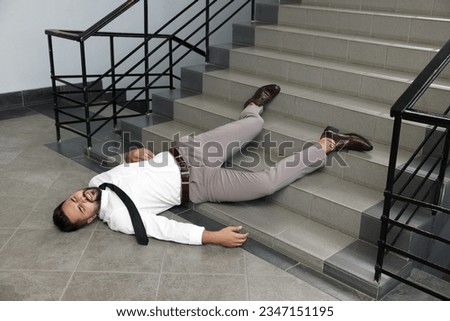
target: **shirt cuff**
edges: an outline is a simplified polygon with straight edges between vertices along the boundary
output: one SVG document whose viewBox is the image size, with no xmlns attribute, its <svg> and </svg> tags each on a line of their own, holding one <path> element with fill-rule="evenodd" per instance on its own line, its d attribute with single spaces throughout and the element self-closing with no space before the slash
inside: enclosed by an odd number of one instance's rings
<svg viewBox="0 0 450 321">
<path fill-rule="evenodd" d="M 202 245 L 202 238 L 205 228 L 200 226 L 193 226 L 189 236 L 189 244 L 192 245 Z"/>
</svg>

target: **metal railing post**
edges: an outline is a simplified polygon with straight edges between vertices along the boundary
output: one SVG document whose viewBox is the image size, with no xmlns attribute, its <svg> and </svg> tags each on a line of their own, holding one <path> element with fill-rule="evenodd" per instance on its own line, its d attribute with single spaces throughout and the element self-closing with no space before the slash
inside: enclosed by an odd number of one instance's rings
<svg viewBox="0 0 450 321">
<path fill-rule="evenodd" d="M 85 47 L 84 42 L 80 42 L 81 70 L 82 68 L 82 79 L 83 99 L 83 103 L 85 114 L 86 135 L 88 148 L 92 147 L 91 124 L 90 114 L 89 109 L 89 104 L 87 76 L 87 71 L 86 60 Z"/>
<path fill-rule="evenodd" d="M 173 79 L 174 79 L 173 53 L 173 39 L 170 39 L 169 44 L 169 53 L 170 51 L 169 60 L 169 83 L 170 89 L 174 89 L 174 83 Z"/>
<path fill-rule="evenodd" d="M 387 219 L 389 219 L 391 207 L 392 195 L 394 188 L 394 182 L 397 159 L 400 137 L 401 130 L 401 126 L 402 118 L 397 116 L 394 121 L 394 126 L 392 135 L 392 139 L 388 172 L 386 184 L 384 205 L 383 206 L 383 211 L 381 219 L 380 238 L 379 236 L 377 259 L 375 267 L 375 279 L 378 283 L 381 276 L 381 272 L 383 265 L 386 241 L 387 237 L 388 229 L 388 223 Z"/>
<path fill-rule="evenodd" d="M 51 80 L 52 84 L 53 96 L 53 105 L 55 117 L 55 122 L 57 141 L 60 142 L 61 140 L 61 135 L 60 124 L 59 115 L 58 104 L 57 91 L 55 75 L 55 68 L 53 50 L 53 44 L 51 35 L 48 35 L 48 48 L 49 52 L 50 68 Z"/>
<path fill-rule="evenodd" d="M 110 53 L 111 73 L 112 96 L 113 114 L 113 124 L 115 129 L 117 129 L 117 108 L 116 89 L 115 68 L 115 55 L 114 38 L 112 35 L 110 38 Z"/>
<path fill-rule="evenodd" d="M 209 44 L 210 22 L 210 0 L 206 0 L 205 20 L 205 62 L 208 63 L 209 63 Z"/>
<path fill-rule="evenodd" d="M 435 205 L 440 205 L 443 197 L 442 192 L 444 184 L 444 180 L 448 163 L 449 158 L 450 142 L 450 128 L 446 128 L 446 136 L 441 157 L 440 156 L 441 160 L 440 168 L 437 180 L 436 181 L 437 184 L 435 197 L 434 202 Z M 436 214 L 436 211 L 433 211 L 433 214 Z"/>
<path fill-rule="evenodd" d="M 149 63 L 148 59 L 149 59 L 148 55 L 149 49 L 149 43 L 148 45 L 149 40 L 148 35 L 149 35 L 148 26 L 148 0 L 144 0 L 144 39 L 145 43 L 144 48 L 145 60 L 144 64 L 145 72 L 145 98 L 146 114 L 150 113 L 150 107 L 149 76 L 148 72 L 149 68 Z"/>
<path fill-rule="evenodd" d="M 255 0 L 252 0 L 251 3 L 251 21 L 254 22 L 255 22 Z"/>
</svg>

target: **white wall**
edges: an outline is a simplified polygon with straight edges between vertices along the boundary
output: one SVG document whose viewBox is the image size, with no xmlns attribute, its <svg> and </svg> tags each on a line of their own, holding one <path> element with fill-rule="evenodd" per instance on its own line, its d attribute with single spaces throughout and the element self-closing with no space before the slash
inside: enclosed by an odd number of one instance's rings
<svg viewBox="0 0 450 321">
<path fill-rule="evenodd" d="M 84 30 L 90 26 L 126 0 L 0 0 L 0 94 L 10 92 L 47 87 L 51 86 L 50 78 L 47 37 L 44 33 L 45 29 L 67 29 Z M 151 0 L 149 3 L 151 14 L 150 31 L 154 30 L 162 24 L 190 2 L 189 0 Z M 64 72 L 74 72 L 79 73 L 80 67 L 78 46 L 70 41 L 57 39 L 55 45 L 57 67 L 63 66 Z M 105 30 L 128 31 L 142 31 L 142 4 L 139 3 Z M 106 45 L 100 41 L 88 50 L 90 61 L 89 68 L 100 68 L 109 64 L 104 58 L 95 54 Z M 230 40 L 223 38 L 223 43 Z M 118 47 L 118 51 L 126 49 Z M 230 31 L 226 37 L 231 37 Z M 248 19 L 246 14 L 244 19 Z"/>
</svg>

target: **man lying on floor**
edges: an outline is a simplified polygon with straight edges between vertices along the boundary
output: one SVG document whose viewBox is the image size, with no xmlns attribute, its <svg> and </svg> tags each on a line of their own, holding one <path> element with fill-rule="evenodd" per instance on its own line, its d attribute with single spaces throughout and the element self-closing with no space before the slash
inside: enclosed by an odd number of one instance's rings
<svg viewBox="0 0 450 321">
<path fill-rule="evenodd" d="M 263 106 L 275 98 L 280 91 L 280 87 L 276 85 L 267 85 L 258 89 L 253 96 L 246 102 L 238 120 L 193 137 L 187 136 L 180 139 L 175 148 L 155 155 L 146 148 L 132 150 L 127 156 L 124 163 L 92 178 L 88 188 L 81 189 L 73 193 L 54 210 L 53 221 L 62 231 L 74 231 L 90 223 L 98 217 L 113 230 L 135 235 L 139 244 L 148 244 L 148 237 L 192 245 L 217 244 L 227 247 L 239 247 L 246 241 L 249 233 L 239 233 L 241 226 L 230 226 L 217 231 L 211 231 L 193 224 L 178 222 L 159 215 L 172 207 L 189 201 L 195 204 L 206 202 L 235 202 L 252 200 L 269 195 L 323 166 L 328 153 L 341 150 L 371 151 L 372 146 L 368 140 L 356 134 L 343 134 L 333 127 L 327 127 L 322 134 L 317 143 L 284 159 L 268 170 L 257 172 L 238 171 L 221 167 L 236 151 L 233 147 L 237 146 L 241 148 L 254 139 L 263 129 L 264 120 L 261 116 Z M 209 143 L 217 147 L 213 155 L 207 152 Z"/>
</svg>

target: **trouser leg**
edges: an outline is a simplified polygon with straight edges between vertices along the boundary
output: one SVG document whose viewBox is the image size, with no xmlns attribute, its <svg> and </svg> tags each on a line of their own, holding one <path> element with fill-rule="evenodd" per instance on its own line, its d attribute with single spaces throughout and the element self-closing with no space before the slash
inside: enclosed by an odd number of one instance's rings
<svg viewBox="0 0 450 321">
<path fill-rule="evenodd" d="M 198 167 L 204 166 L 211 167 L 219 167 L 235 153 L 241 149 L 246 144 L 254 139 L 261 131 L 263 127 L 264 121 L 260 115 L 263 108 L 255 105 L 249 105 L 241 112 L 239 120 L 237 120 L 214 129 L 195 136 L 186 136 L 181 138 L 177 146 L 183 156 L 191 166 Z"/>
<path fill-rule="evenodd" d="M 301 152 L 295 153 L 291 156 L 284 159 L 268 170 L 260 172 L 251 172 L 239 171 L 222 168 L 211 168 L 205 167 L 192 169 L 193 180 L 191 184 L 191 200 L 193 203 L 210 202 L 231 202 L 252 200 L 269 195 L 288 185 L 307 174 L 312 172 L 324 166 L 326 158 L 324 150 L 317 144 Z"/>
</svg>

